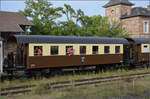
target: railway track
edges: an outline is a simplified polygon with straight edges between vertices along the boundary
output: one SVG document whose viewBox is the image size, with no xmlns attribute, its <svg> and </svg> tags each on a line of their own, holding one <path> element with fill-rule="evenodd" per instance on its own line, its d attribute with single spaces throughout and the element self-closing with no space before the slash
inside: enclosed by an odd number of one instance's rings
<svg viewBox="0 0 150 99">
<path fill-rule="evenodd" d="M 91 85 L 95 85 L 101 83 L 113 81 L 127 79 L 139 78 L 140 77 L 150 76 L 150 72 L 145 72 L 147 73 L 131 74 L 126 75 L 112 76 L 100 77 L 88 79 L 77 80 L 70 82 L 72 81 L 68 81 L 58 82 L 46 84 L 46 89 L 44 90 L 53 90 L 67 88 L 72 86 L 76 86 Z M 2 88 L 0 92 L 0 95 L 3 96 L 11 95 L 26 94 L 32 92 L 36 86 L 37 85 L 27 85 L 23 86 L 14 87 L 6 88 Z"/>
</svg>

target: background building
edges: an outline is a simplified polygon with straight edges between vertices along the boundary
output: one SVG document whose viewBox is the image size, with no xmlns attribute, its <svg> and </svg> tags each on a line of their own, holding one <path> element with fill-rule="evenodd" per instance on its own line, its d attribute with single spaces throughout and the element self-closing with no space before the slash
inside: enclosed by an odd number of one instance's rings
<svg viewBox="0 0 150 99">
<path fill-rule="evenodd" d="M 150 36 L 150 24 L 149 26 L 150 20 L 150 6 L 149 6 L 146 8 L 140 7 L 136 7 L 132 8 L 133 5 L 135 5 L 127 0 L 110 0 L 110 1 L 102 7 L 106 8 L 105 11 L 107 17 L 108 15 L 108 19 L 111 24 L 113 24 L 113 22 L 121 22 L 125 28 L 128 34 L 130 34 L 130 37 L 137 38 L 149 38 Z"/>
<path fill-rule="evenodd" d="M 0 38 L 4 39 L 3 40 L 4 50 L 5 48 L 4 53 L 4 55 L 7 55 L 8 51 L 12 49 L 9 49 L 14 47 L 10 47 L 14 45 L 12 43 L 7 41 L 9 37 L 16 34 L 21 34 L 19 35 L 24 34 L 26 33 L 26 29 L 27 27 L 32 25 L 32 24 L 29 20 L 28 21 L 26 17 L 19 13 L 15 12 L 8 12 L 0 11 Z"/>
</svg>

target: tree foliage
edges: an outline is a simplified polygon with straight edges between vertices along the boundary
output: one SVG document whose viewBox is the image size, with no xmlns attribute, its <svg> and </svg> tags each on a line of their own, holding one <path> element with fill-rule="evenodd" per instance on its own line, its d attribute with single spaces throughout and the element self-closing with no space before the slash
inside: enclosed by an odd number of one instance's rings
<svg viewBox="0 0 150 99">
<path fill-rule="evenodd" d="M 26 9 L 25 7 L 24 11 L 19 11 L 22 13 L 31 20 L 34 25 L 31 28 L 30 34 L 50 35 L 61 35 L 80 36 L 91 36 L 110 37 L 125 37 L 129 36 L 125 33 L 125 29 L 123 28 L 121 23 L 115 23 L 112 25 L 109 24 L 107 20 L 107 17 L 103 17 L 99 15 L 93 16 L 89 16 L 85 15 L 83 11 L 81 9 L 75 10 L 69 5 L 65 4 L 64 3 L 64 8 L 60 7 L 54 8 L 51 3 L 46 0 L 40 0 L 36 1 L 32 0 L 28 0 L 24 3 L 26 3 Z M 57 22 L 55 21 L 59 18 L 63 16 L 64 17 L 66 17 L 66 20 Z"/>
<path fill-rule="evenodd" d="M 60 14 L 60 12 L 62 9 L 61 7 L 55 8 L 53 8 L 51 3 L 50 3 L 45 0 L 40 0 L 36 1 L 32 0 L 28 0 L 24 3 L 26 3 L 26 7 L 23 12 L 21 10 L 21 14 L 22 13 L 31 20 L 34 25 L 35 26 L 32 26 L 31 30 L 31 34 L 37 34 L 46 35 L 50 35 L 54 28 L 53 28 L 55 24 L 55 20 L 63 15 Z"/>
</svg>

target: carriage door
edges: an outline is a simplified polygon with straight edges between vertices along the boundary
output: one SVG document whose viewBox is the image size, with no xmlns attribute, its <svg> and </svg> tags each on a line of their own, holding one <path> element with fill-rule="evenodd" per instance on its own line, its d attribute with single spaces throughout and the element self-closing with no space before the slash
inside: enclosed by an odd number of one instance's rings
<svg viewBox="0 0 150 99">
<path fill-rule="evenodd" d="M 0 43 L 0 73 L 4 72 L 3 71 L 3 51 L 2 48 L 3 50 L 2 42 L 1 40 Z"/>
<path fill-rule="evenodd" d="M 129 59 L 133 59 L 133 45 L 131 45 L 129 49 Z"/>
</svg>

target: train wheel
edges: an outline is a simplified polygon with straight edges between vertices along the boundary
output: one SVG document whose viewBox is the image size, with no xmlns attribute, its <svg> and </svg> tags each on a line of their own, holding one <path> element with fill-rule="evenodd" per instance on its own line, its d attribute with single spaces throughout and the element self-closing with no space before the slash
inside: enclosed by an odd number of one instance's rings
<svg viewBox="0 0 150 99">
<path fill-rule="evenodd" d="M 97 73 L 102 72 L 102 67 L 103 66 L 99 65 L 97 67 L 96 65 L 95 72 Z"/>
</svg>

